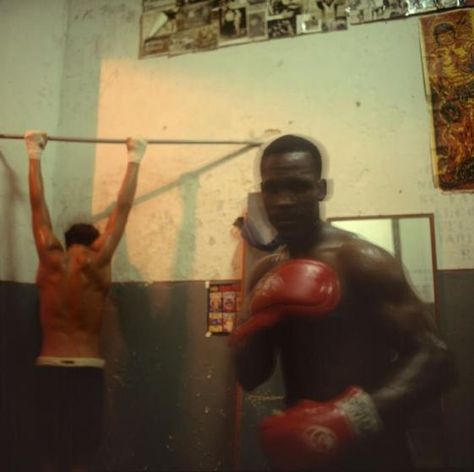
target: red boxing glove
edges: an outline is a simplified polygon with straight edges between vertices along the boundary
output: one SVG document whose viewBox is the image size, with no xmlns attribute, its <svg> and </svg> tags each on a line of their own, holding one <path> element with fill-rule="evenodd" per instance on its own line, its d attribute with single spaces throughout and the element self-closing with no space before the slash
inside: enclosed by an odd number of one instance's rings
<svg viewBox="0 0 474 472">
<path fill-rule="evenodd" d="M 350 387 L 342 395 L 331 401 L 323 403 L 305 400 L 290 408 L 281 414 L 265 418 L 260 425 L 260 435 L 263 450 L 272 464 L 275 468 L 290 470 L 294 469 L 317 468 L 326 465 L 338 457 L 347 447 L 355 442 L 369 437 L 382 429 L 381 421 L 371 397 L 359 387 Z"/>
<path fill-rule="evenodd" d="M 251 317 L 245 322 L 234 330 L 230 340 L 231 345 L 236 345 L 249 336 L 261 330 L 274 326 L 285 316 L 300 316 L 312 318 L 322 317 L 334 310 L 340 301 L 341 291 L 338 277 L 334 269 L 322 262 L 308 259 L 292 259 L 277 266 L 268 272 L 256 285 L 251 299 L 250 306 Z"/>
</svg>

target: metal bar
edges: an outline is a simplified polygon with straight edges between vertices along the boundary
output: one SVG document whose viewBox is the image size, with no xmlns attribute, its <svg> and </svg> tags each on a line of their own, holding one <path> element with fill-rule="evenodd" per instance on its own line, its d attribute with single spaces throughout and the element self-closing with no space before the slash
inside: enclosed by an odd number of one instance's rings
<svg viewBox="0 0 474 472">
<path fill-rule="evenodd" d="M 168 144 L 187 145 L 215 145 L 234 144 L 243 145 L 260 146 L 263 142 L 256 140 L 221 140 L 199 139 L 149 139 L 147 144 L 153 144 L 164 145 Z M 122 144 L 126 144 L 126 139 L 108 138 L 90 138 L 74 137 L 52 136 L 48 136 L 48 141 L 84 143 Z M 4 134 L 0 133 L 0 139 L 12 139 L 23 140 L 25 136 L 16 134 Z"/>
</svg>

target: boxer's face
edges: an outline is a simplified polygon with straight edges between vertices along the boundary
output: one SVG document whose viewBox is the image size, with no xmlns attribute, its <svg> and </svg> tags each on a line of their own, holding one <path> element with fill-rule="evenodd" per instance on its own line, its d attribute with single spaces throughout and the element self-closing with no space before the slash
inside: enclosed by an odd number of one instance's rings
<svg viewBox="0 0 474 472">
<path fill-rule="evenodd" d="M 271 223 L 283 238 L 294 239 L 308 232 L 319 218 L 319 211 L 318 202 L 325 197 L 325 187 L 317 174 L 313 156 L 306 151 L 295 151 L 281 154 L 274 154 L 266 156 L 262 166 L 262 178 L 261 189 L 266 210 Z"/>
</svg>

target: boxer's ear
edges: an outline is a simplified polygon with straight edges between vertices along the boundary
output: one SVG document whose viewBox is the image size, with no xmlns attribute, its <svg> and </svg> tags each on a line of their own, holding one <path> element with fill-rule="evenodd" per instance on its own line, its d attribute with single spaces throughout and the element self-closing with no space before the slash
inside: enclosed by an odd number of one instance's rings
<svg viewBox="0 0 474 472">
<path fill-rule="evenodd" d="M 320 179 L 316 184 L 316 196 L 318 201 L 320 201 L 324 200 L 327 194 L 327 183 L 326 179 Z"/>
</svg>

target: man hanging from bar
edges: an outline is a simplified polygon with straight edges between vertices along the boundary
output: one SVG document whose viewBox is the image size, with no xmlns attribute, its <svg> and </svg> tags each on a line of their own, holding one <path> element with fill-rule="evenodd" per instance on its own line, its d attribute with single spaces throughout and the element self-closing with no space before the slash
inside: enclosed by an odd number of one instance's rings
<svg viewBox="0 0 474 472">
<path fill-rule="evenodd" d="M 145 152 L 147 141 L 130 137 L 127 141 L 128 163 L 115 208 L 111 213 L 105 229 L 102 234 L 93 226 L 87 223 L 73 224 L 65 234 L 65 249 L 54 233 L 45 198 L 41 168 L 41 157 L 47 142 L 46 132 L 30 131 L 24 135 L 29 161 L 29 185 L 33 232 L 39 259 L 39 263 L 36 281 L 40 296 L 40 323 L 42 331 L 42 345 L 36 364 L 38 410 L 39 442 L 42 471 L 76 471 L 87 470 L 100 444 L 103 396 L 103 371 L 104 361 L 99 354 L 99 337 L 104 305 L 111 283 L 111 259 L 124 231 L 135 196 L 140 162 Z"/>
<path fill-rule="evenodd" d="M 322 154 L 319 147 L 304 137 L 285 134 L 265 146 L 260 164 L 262 197 L 270 221 L 285 244 L 284 249 L 259 261 L 252 273 L 243 313 L 245 320 L 232 334 L 231 343 L 239 380 L 244 389 L 252 390 L 270 377 L 276 367 L 276 356 L 280 357 L 286 395 L 286 410 L 260 422 L 261 445 L 272 466 L 284 470 L 350 470 L 405 471 L 414 468 L 405 435 L 406 421 L 415 410 L 433 400 L 453 379 L 453 364 L 445 344 L 438 338 L 433 321 L 408 283 L 400 263 L 386 251 L 345 231 L 333 227 L 320 219 L 319 205 L 326 195 L 326 181 L 321 178 Z"/>
</svg>

